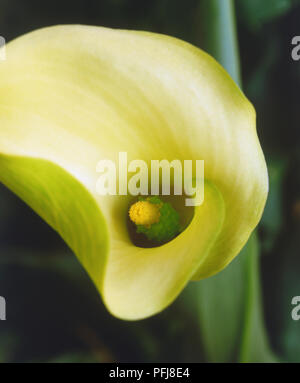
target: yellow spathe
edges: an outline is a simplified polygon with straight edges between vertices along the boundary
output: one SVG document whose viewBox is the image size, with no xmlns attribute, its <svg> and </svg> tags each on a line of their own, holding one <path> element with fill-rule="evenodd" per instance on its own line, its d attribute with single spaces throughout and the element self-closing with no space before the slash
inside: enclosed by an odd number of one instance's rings
<svg viewBox="0 0 300 383">
<path fill-rule="evenodd" d="M 0 63 L 0 180 L 15 192 L 56 229 L 74 251 L 96 285 L 107 307 L 114 315 L 124 319 L 139 319 L 155 314 L 172 302 L 190 279 L 200 279 L 215 274 L 223 268 L 238 254 L 259 221 L 265 204 L 268 188 L 267 168 L 256 133 L 254 108 L 222 67 L 206 53 L 184 42 L 167 36 L 143 32 L 115 30 L 97 27 L 69 25 L 46 28 L 25 35 L 6 45 L 7 60 Z M 204 159 L 205 163 L 205 192 L 204 203 L 195 209 L 194 217 L 187 229 L 167 244 L 154 248 L 140 248 L 133 245 L 129 237 L 126 224 L 130 196 L 99 196 L 96 190 L 97 176 L 96 167 L 99 160 L 108 158 L 117 162 L 119 152 L 128 152 L 128 160 L 138 158 L 150 163 L 151 159 L 184 160 Z"/>
</svg>

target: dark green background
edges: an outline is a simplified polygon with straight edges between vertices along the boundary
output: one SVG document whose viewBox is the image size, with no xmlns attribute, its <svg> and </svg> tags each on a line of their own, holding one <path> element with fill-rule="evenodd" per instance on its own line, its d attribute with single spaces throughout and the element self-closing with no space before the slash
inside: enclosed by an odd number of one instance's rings
<svg viewBox="0 0 300 383">
<path fill-rule="evenodd" d="M 139 322 L 126 322 L 115 319 L 106 312 L 92 283 L 60 238 L 37 216 L 4 186 L 0 186 L 0 294 L 7 299 L 7 321 L 0 321 L 0 362 L 45 361 L 134 361 L 189 361 L 194 362 L 207 360 L 202 333 L 199 329 L 199 318 L 190 301 L 195 291 L 188 288 L 172 306 L 155 317 Z M 238 35 L 244 92 L 256 107 L 258 133 L 268 163 L 270 179 L 270 194 L 264 215 L 259 227 L 261 276 L 265 322 L 272 349 L 281 361 L 300 361 L 300 321 L 296 322 L 291 319 L 291 298 L 300 294 L 300 131 L 298 114 L 300 102 L 300 62 L 291 59 L 291 37 L 300 34 L 300 2 L 289 0 L 238 0 L 236 4 Z M 101 0 L 79 1 L 1 0 L 0 5 L 0 34 L 8 41 L 29 31 L 48 25 L 75 23 L 154 31 L 178 37 L 201 47 L 203 43 L 201 23 L 201 0 Z"/>
</svg>

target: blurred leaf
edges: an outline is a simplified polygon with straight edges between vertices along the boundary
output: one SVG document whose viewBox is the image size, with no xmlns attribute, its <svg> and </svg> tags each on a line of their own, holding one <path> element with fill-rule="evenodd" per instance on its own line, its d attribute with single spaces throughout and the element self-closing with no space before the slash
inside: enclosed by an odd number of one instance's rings
<svg viewBox="0 0 300 383">
<path fill-rule="evenodd" d="M 100 360 L 93 355 L 81 353 L 73 353 L 68 354 L 63 354 L 55 358 L 46 361 L 46 362 L 51 363 L 97 363 L 101 362 L 101 358 Z"/>
<path fill-rule="evenodd" d="M 268 86 L 268 82 L 272 80 L 270 75 L 272 67 L 274 63 L 280 54 L 280 50 L 278 46 L 278 40 L 273 39 L 269 39 L 263 52 L 262 56 L 257 64 L 254 68 L 250 77 L 246 83 L 245 86 L 247 94 L 251 100 L 255 100 L 260 102 L 260 104 L 264 104 L 267 94 L 266 94 L 269 90 Z"/>
<path fill-rule="evenodd" d="M 267 161 L 268 165 L 269 179 L 269 193 L 268 198 L 261 222 L 263 229 L 263 237 L 262 246 L 264 251 L 270 251 L 273 245 L 282 226 L 283 222 L 283 188 L 287 167 L 287 162 L 286 158 L 272 157 Z"/>
<path fill-rule="evenodd" d="M 292 159 L 289 174 L 289 178 L 287 183 L 289 187 L 288 201 L 289 211 L 285 224 L 285 228 L 276 247 L 276 254 L 278 261 L 277 269 L 280 269 L 276 282 L 278 286 L 276 290 L 272 289 L 272 292 L 275 297 L 272 302 L 274 308 L 270 315 L 275 316 L 273 325 L 276 326 L 275 341 L 279 353 L 289 362 L 300 362 L 300 321 L 294 321 L 291 316 L 291 312 L 294 307 L 291 303 L 293 297 L 300 295 L 300 283 L 299 279 L 300 261 L 299 253 L 300 245 L 300 216 L 298 208 L 300 200 L 300 175 L 299 171 L 300 161 L 300 150 Z"/>
<path fill-rule="evenodd" d="M 1 326 L 0 328 L 0 339 L 1 337 L 0 346 L 0 363 L 6 363 L 10 362 L 15 349 L 18 343 L 18 340 L 15 333 L 12 331 L 1 332 Z M 6 322 L 1 322 L 4 323 Z"/>
<path fill-rule="evenodd" d="M 299 0 L 266 0 L 264 1 L 260 0 L 237 0 L 237 4 L 239 12 L 239 14 L 250 30 L 257 31 L 262 25 L 285 14 L 294 6 L 299 3 Z"/>
<path fill-rule="evenodd" d="M 190 287 L 190 294 L 193 294 L 198 310 L 202 341 L 206 355 L 206 360 L 210 362 L 231 362 L 235 361 L 250 362 L 272 362 L 276 360 L 269 348 L 263 323 L 259 284 L 258 253 L 258 243 L 255 233 L 250 239 L 240 255 L 225 269 L 220 273 L 212 277 Z"/>
<path fill-rule="evenodd" d="M 264 325 L 261 294 L 259 277 L 260 273 L 258 247 L 258 241 L 256 236 L 254 233 L 249 241 L 245 250 L 248 264 L 246 277 L 247 291 L 245 299 L 245 313 L 244 326 L 242 334 L 241 350 L 239 358 L 240 362 L 262 362 L 267 363 L 274 362 L 278 362 L 278 360 L 273 354 L 270 349 L 268 342 Z"/>
<path fill-rule="evenodd" d="M 237 352 L 239 346 L 243 320 L 243 312 L 245 305 L 245 285 L 243 280 L 245 273 L 245 258 L 244 254 L 240 254 L 227 268 L 217 275 L 193 285 L 192 287 L 198 313 L 201 336 L 205 353 L 205 359 L 210 362 L 231 362 L 236 360 Z"/>
<path fill-rule="evenodd" d="M 279 245 L 277 256 L 280 261 L 280 272 L 276 278 L 276 286 L 270 291 L 274 294 L 270 298 L 273 308 L 271 312 L 274 330 L 274 344 L 279 355 L 287 362 L 300 362 L 300 320 L 296 321 L 292 319 L 291 312 L 294 307 L 291 303 L 293 297 L 300 295 L 299 280 L 300 261 L 299 257 L 300 239 L 299 235 L 300 229 L 300 223 L 297 228 L 287 237 L 281 245 Z"/>
</svg>

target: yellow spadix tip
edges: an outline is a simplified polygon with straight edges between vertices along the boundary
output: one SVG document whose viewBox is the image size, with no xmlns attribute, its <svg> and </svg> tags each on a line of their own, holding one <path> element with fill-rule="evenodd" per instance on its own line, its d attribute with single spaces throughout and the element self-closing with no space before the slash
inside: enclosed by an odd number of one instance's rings
<svg viewBox="0 0 300 383">
<path fill-rule="evenodd" d="M 160 215 L 159 206 L 158 204 L 154 204 L 146 200 L 144 201 L 139 201 L 133 204 L 130 208 L 129 212 L 129 216 L 132 222 L 133 222 L 137 225 L 150 226 L 155 223 L 159 223 Z"/>
</svg>

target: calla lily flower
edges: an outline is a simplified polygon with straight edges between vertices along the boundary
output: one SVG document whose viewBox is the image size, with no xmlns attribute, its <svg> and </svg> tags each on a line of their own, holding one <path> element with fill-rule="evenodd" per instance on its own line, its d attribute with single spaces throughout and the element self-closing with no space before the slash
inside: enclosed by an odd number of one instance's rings
<svg viewBox="0 0 300 383">
<path fill-rule="evenodd" d="M 77 256 L 98 289 L 108 310 L 117 317 L 130 320 L 145 318 L 162 310 L 174 300 L 189 281 L 206 278 L 222 270 L 239 253 L 260 220 L 268 192 L 268 179 L 266 165 L 256 132 L 255 109 L 223 68 L 211 57 L 201 50 L 178 39 L 153 33 L 110 29 L 98 27 L 70 25 L 45 28 L 25 35 L 9 43 L 6 49 L 6 61 L 0 62 L 0 180 L 28 204 L 50 225 L 58 232 Z M 118 152 L 127 152 L 129 160 L 141 159 L 148 163 L 153 159 L 205 160 L 205 191 L 204 202 L 195 208 L 191 222 L 177 237 L 159 246 L 148 248 L 137 246 L 130 237 L 127 224 L 128 210 L 132 199 L 131 195 L 101 196 L 96 192 L 97 177 L 96 166 L 99 160 L 107 158 L 117 161 Z"/>
</svg>

